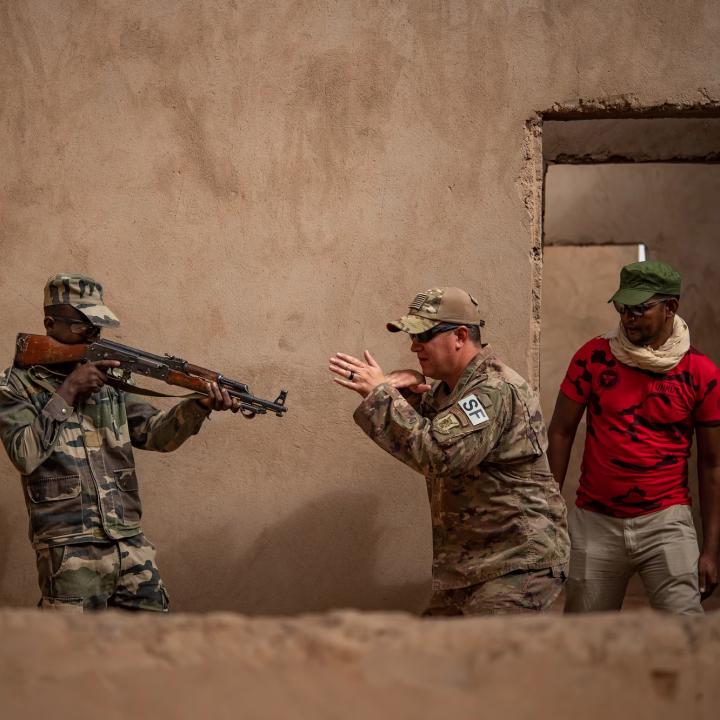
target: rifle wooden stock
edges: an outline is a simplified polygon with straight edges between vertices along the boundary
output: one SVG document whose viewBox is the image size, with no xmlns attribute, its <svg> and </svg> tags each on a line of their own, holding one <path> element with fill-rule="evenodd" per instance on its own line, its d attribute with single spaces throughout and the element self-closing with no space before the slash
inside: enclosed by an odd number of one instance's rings
<svg viewBox="0 0 720 720">
<path fill-rule="evenodd" d="M 17 335 L 16 344 L 15 364 L 19 367 L 23 368 L 35 365 L 49 365 L 73 362 L 78 362 L 83 359 L 87 350 L 87 344 L 67 344 L 61 343 L 48 336 L 27 334 L 22 333 Z"/>
</svg>

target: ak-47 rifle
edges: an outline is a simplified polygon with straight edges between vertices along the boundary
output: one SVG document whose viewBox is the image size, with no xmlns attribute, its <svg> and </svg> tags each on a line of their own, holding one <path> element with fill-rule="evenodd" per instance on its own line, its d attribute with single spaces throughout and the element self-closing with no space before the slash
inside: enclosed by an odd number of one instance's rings
<svg viewBox="0 0 720 720">
<path fill-rule="evenodd" d="M 218 372 L 194 365 L 180 358 L 169 355 L 160 356 L 104 339 L 99 339 L 87 344 L 67 344 L 61 343 L 48 336 L 21 333 L 17 335 L 15 363 L 18 367 L 28 367 L 34 365 L 50 365 L 73 362 L 90 362 L 102 360 L 114 360 L 120 362 L 120 366 L 107 370 L 108 383 L 124 390 L 146 394 L 161 395 L 129 385 L 132 373 L 164 381 L 168 384 L 185 388 L 207 396 L 206 382 L 214 382 L 239 402 L 240 412 L 247 418 L 273 411 L 280 418 L 287 410 L 285 403 L 287 392 L 283 389 L 273 402 L 256 397 L 245 384 L 226 377 Z"/>
</svg>

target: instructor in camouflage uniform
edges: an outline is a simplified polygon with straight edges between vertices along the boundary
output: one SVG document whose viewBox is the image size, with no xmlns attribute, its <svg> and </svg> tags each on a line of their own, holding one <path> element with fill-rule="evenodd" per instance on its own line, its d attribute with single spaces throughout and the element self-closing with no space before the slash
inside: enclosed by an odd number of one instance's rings
<svg viewBox="0 0 720 720">
<path fill-rule="evenodd" d="M 120 364 L 110 360 L 67 367 L 11 367 L 0 376 L 0 437 L 14 466 L 19 470 L 30 521 L 30 538 L 36 551 L 42 607 L 56 609 L 99 609 L 109 607 L 167 612 L 169 599 L 155 562 L 155 548 L 142 533 L 140 498 L 132 448 L 165 452 L 174 450 L 198 431 L 211 410 L 236 409 L 229 395 L 210 385 L 208 399 L 183 401 L 164 413 L 134 396 L 106 385 L 107 369 Z M 104 328 L 120 325 L 116 317 L 104 304 L 102 287 L 91 278 L 75 274 L 64 274 L 49 278 L 44 295 L 46 334 L 60 342 L 70 344 L 93 342 Z"/>
<path fill-rule="evenodd" d="M 433 529 L 433 593 L 425 615 L 457 615 L 513 613 L 545 610 L 556 599 L 564 581 L 569 555 L 565 505 L 548 467 L 546 431 L 537 397 L 524 379 L 498 359 L 489 345 L 481 343 L 480 329 L 483 325 L 475 298 L 459 288 L 434 288 L 416 296 L 406 315 L 386 326 L 392 332 L 408 332 L 422 371 L 402 370 L 385 374 L 367 350 L 364 361 L 340 352 L 330 359 L 330 370 L 338 376 L 335 381 L 365 398 L 353 414 L 357 424 L 379 446 L 426 477 Z M 436 379 L 432 385 L 426 383 L 426 376 Z"/>
</svg>

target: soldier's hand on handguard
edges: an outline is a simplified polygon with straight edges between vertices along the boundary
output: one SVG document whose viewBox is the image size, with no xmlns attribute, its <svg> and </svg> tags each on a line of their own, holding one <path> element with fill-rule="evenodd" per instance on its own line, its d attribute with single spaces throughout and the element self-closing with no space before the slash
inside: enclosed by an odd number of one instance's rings
<svg viewBox="0 0 720 720">
<path fill-rule="evenodd" d="M 80 364 L 68 375 L 56 392 L 70 405 L 74 406 L 79 403 L 85 401 L 88 397 L 102 388 L 107 381 L 107 369 L 120 366 L 120 362 L 113 360 L 102 360 Z"/>
<path fill-rule="evenodd" d="M 329 361 L 329 370 L 340 377 L 332 378 L 337 383 L 359 393 L 362 397 L 366 397 L 374 388 L 388 380 L 380 367 L 369 352 L 364 350 L 365 362 L 345 353 L 336 353 Z"/>
<path fill-rule="evenodd" d="M 416 370 L 409 369 L 392 371 L 388 375 L 386 381 L 393 387 L 400 389 L 407 389 L 416 394 L 422 394 L 430 390 L 431 386 L 427 383 L 424 375 Z"/>
<path fill-rule="evenodd" d="M 207 397 L 197 400 L 201 405 L 209 410 L 222 411 L 230 410 L 234 413 L 238 412 L 240 407 L 238 399 L 231 398 L 229 394 L 225 388 L 220 388 L 216 382 L 206 383 L 207 387 Z"/>
</svg>

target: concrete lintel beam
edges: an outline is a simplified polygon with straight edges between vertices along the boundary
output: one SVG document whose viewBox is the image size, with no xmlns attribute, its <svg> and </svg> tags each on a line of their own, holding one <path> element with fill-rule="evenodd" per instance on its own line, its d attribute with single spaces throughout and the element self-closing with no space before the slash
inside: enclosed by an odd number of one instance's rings
<svg viewBox="0 0 720 720">
<path fill-rule="evenodd" d="M 664 118 L 660 119 L 597 119 L 560 121 L 552 120 L 544 122 L 542 134 L 543 156 L 546 162 L 569 164 L 637 162 L 720 162 L 720 118 Z"/>
</svg>

